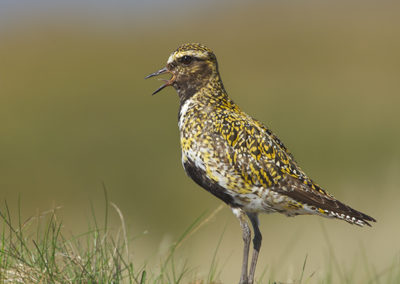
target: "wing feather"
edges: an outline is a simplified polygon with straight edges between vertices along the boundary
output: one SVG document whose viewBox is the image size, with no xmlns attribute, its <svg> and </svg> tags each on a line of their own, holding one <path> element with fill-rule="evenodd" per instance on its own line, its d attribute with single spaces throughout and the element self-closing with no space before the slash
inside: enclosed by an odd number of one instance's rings
<svg viewBox="0 0 400 284">
<path fill-rule="evenodd" d="M 261 186 L 290 198 L 312 209 L 318 214 L 343 219 L 346 221 L 360 225 L 369 224 L 367 221 L 375 221 L 373 218 L 348 206 L 337 200 L 308 177 L 297 164 L 293 156 L 286 147 L 273 132 L 256 120 L 242 113 L 225 113 L 219 121 L 221 127 L 216 127 L 224 131 L 218 131 L 218 135 L 222 135 L 228 144 L 224 154 L 228 154 L 231 164 L 237 173 L 246 183 L 250 183 L 253 186 Z"/>
</svg>

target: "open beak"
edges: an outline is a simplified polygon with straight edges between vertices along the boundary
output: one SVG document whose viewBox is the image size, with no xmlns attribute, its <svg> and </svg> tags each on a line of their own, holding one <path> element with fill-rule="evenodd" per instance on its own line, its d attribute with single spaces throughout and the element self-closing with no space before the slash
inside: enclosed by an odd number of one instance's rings
<svg viewBox="0 0 400 284">
<path fill-rule="evenodd" d="M 175 78 L 174 74 L 170 80 L 166 80 L 162 79 L 164 82 L 165 80 L 165 84 L 161 86 L 155 91 L 151 94 L 154 95 L 166 87 L 172 85 L 175 79 Z M 173 73 L 166 68 L 168 67 L 165 67 L 145 77 L 145 79 L 146 79 L 163 74 L 168 73 Z"/>
</svg>

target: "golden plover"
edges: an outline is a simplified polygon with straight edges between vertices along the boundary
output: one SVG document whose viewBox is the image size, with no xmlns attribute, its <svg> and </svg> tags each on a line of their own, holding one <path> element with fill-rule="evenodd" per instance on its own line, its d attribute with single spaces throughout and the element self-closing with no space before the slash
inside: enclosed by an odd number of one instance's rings
<svg viewBox="0 0 400 284">
<path fill-rule="evenodd" d="M 220 77 L 216 56 L 209 48 L 197 43 L 183 44 L 171 54 L 165 67 L 145 78 L 148 78 L 169 72 L 173 76 L 152 94 L 154 94 L 168 86 L 173 86 L 177 91 L 180 101 L 180 106 L 178 122 L 182 152 L 182 163 L 187 174 L 199 185 L 229 205 L 240 223 L 244 242 L 244 251 L 240 284 L 253 283 L 256 266 L 262 238 L 259 228 L 258 214 L 277 212 L 290 216 L 311 214 L 340 219 L 360 226 L 369 225 L 369 221 L 375 222 L 375 219 L 344 204 L 336 199 L 307 176 L 298 165 L 292 155 L 278 137 L 262 124 L 245 113 L 228 97 Z M 254 232 L 252 261 L 248 272 L 248 261 L 251 233 L 246 217 L 250 219 Z"/>
</svg>

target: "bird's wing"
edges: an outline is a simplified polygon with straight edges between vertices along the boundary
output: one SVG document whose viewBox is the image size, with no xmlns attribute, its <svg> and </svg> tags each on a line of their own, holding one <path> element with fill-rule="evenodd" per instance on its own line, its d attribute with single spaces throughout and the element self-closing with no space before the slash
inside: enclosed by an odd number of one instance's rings
<svg viewBox="0 0 400 284">
<path fill-rule="evenodd" d="M 314 182 L 301 170 L 288 150 L 275 134 L 259 122 L 246 115 L 233 113 L 231 118 L 226 114 L 220 122 L 223 127 L 216 128 L 221 130 L 218 135 L 222 135 L 226 144 L 225 155 L 229 156 L 229 162 L 236 172 L 248 185 L 259 187 L 263 187 L 289 197 L 298 203 L 306 205 L 313 210 L 320 214 L 340 218 L 352 223 L 357 223 L 357 220 L 361 220 L 361 223 L 369 224 L 365 221 L 374 221 L 372 218 L 340 202 Z"/>
<path fill-rule="evenodd" d="M 298 166 L 293 157 L 281 141 L 268 129 L 259 122 L 246 115 L 243 113 L 226 111 L 220 115 L 216 122 L 214 132 L 217 137 L 221 137 L 225 143 L 225 147 L 217 150 L 224 156 L 228 157 L 229 163 L 244 179 L 253 185 L 269 188 L 277 184 L 285 178 L 287 174 L 311 187 L 311 190 L 321 191 L 320 194 L 329 195 L 313 183 Z"/>
</svg>

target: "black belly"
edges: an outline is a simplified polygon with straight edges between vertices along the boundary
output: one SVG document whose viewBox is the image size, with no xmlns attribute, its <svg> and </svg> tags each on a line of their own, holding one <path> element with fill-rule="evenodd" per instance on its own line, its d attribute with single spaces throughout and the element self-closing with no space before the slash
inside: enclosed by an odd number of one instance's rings
<svg viewBox="0 0 400 284">
<path fill-rule="evenodd" d="M 192 161 L 188 159 L 183 165 L 186 172 L 189 177 L 193 179 L 196 183 L 209 192 L 223 201 L 227 204 L 233 207 L 242 207 L 238 204 L 237 204 L 232 196 L 226 193 L 226 189 L 221 186 L 217 183 L 208 178 L 205 172 L 201 169 L 197 167 Z"/>
</svg>

